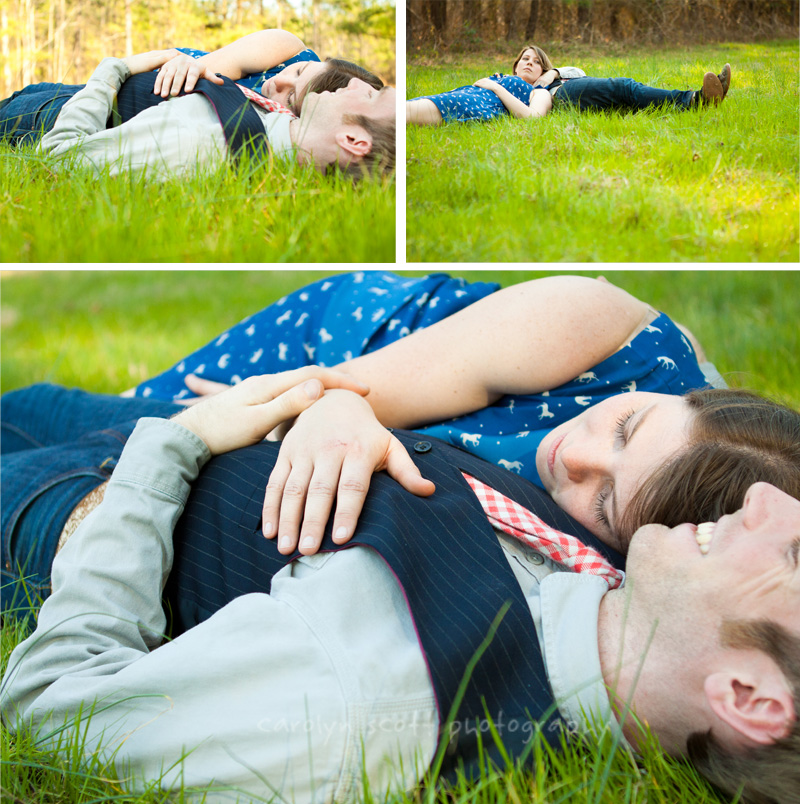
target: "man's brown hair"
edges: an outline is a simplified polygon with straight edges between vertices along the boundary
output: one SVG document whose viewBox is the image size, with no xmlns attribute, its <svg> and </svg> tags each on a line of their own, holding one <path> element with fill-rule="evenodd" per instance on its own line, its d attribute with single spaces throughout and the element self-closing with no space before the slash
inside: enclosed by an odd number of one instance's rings
<svg viewBox="0 0 800 804">
<path fill-rule="evenodd" d="M 684 397 L 692 414 L 689 444 L 647 478 L 633 496 L 620 520 L 618 535 L 621 545 L 626 546 L 636 529 L 645 524 L 656 523 L 674 527 L 685 522 L 717 521 L 723 515 L 733 513 L 741 507 L 748 488 L 758 481 L 767 482 L 800 500 L 800 413 L 749 391 L 729 389 L 712 389 L 692 392 Z"/>
<path fill-rule="evenodd" d="M 741 790 L 741 801 L 750 804 L 787 804 L 800 801 L 800 672 L 800 638 L 777 623 L 765 620 L 751 621 L 729 621 L 724 623 L 721 633 L 722 644 L 732 649 L 762 651 L 773 659 L 784 675 L 792 691 L 795 719 L 788 735 L 769 745 L 752 748 L 745 752 L 735 754 L 725 750 L 714 737 L 711 731 L 691 734 L 687 742 L 687 753 L 693 764 L 708 780 L 731 796 L 735 795 Z"/>
<path fill-rule="evenodd" d="M 394 117 L 379 120 L 363 115 L 344 114 L 343 123 L 361 126 L 372 137 L 372 144 L 370 152 L 357 161 L 351 161 L 343 170 L 356 180 L 360 179 L 365 175 L 377 176 L 382 175 L 389 176 L 395 171 L 396 153 L 396 121 Z"/>
</svg>

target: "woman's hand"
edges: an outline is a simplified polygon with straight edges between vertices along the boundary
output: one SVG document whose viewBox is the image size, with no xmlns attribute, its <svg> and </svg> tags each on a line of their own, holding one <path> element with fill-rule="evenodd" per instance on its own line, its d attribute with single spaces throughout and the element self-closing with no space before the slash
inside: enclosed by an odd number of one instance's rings
<svg viewBox="0 0 800 804">
<path fill-rule="evenodd" d="M 262 441 L 267 434 L 281 423 L 293 418 L 321 397 L 324 389 L 350 388 L 354 379 L 338 371 L 316 367 L 306 367 L 277 374 L 251 377 L 222 393 L 209 397 L 200 404 L 191 407 L 175 416 L 174 420 L 193 432 L 204 441 L 214 456 Z"/>
<path fill-rule="evenodd" d="M 494 91 L 500 86 L 498 83 L 490 78 L 481 78 L 473 84 L 474 86 Z"/>
<path fill-rule="evenodd" d="M 122 60 L 128 67 L 132 75 L 148 72 L 156 69 L 160 67 L 180 52 L 172 48 L 171 49 L 155 50 L 133 55 Z"/>
<path fill-rule="evenodd" d="M 193 374 L 187 374 L 184 380 L 185 384 L 195 395 L 193 398 L 174 400 L 177 404 L 182 404 L 188 406 L 192 406 L 199 403 L 206 398 L 220 393 L 232 387 L 224 383 L 208 380 Z"/>
<path fill-rule="evenodd" d="M 336 510 L 333 522 L 333 540 L 340 545 L 352 537 L 365 500 L 373 472 L 384 470 L 407 490 L 420 496 L 428 496 L 435 491 L 434 483 L 424 479 L 400 442 L 378 422 L 368 402 L 355 394 L 340 390 L 328 392 L 314 407 L 300 416 L 284 440 L 266 489 L 263 512 L 264 534 L 268 539 L 278 536 L 278 550 L 284 554 L 291 554 L 299 543 L 300 552 L 307 555 L 315 553 L 319 547 L 336 496 Z"/>
<path fill-rule="evenodd" d="M 183 87 L 187 93 L 192 91 L 201 77 L 221 86 L 224 82 L 210 68 L 200 61 L 188 55 L 176 51 L 176 55 L 161 66 L 154 85 L 154 94 L 159 94 L 164 98 L 178 95 Z"/>
</svg>

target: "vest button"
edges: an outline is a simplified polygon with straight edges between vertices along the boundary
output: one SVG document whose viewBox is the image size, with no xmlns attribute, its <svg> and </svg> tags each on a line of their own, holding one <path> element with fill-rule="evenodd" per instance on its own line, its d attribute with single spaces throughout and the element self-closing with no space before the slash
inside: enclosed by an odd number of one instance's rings
<svg viewBox="0 0 800 804">
<path fill-rule="evenodd" d="M 544 557 L 538 553 L 530 553 L 530 560 L 532 564 L 538 565 L 542 565 L 544 562 Z"/>
<path fill-rule="evenodd" d="M 413 448 L 416 453 L 426 453 L 432 450 L 432 443 L 425 441 L 420 441 L 415 443 Z"/>
</svg>

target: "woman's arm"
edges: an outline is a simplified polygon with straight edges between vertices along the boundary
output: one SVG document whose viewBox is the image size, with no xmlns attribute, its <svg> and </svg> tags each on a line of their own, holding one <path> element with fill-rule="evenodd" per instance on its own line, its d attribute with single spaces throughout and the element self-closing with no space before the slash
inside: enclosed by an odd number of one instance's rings
<svg viewBox="0 0 800 804">
<path fill-rule="evenodd" d="M 367 398 L 383 426 L 411 428 L 479 410 L 506 394 L 532 394 L 555 388 L 591 368 L 618 350 L 632 336 L 651 308 L 616 286 L 584 276 L 557 276 L 525 282 L 502 289 L 426 329 L 414 333 L 382 349 L 338 366 L 372 388 Z"/>
<path fill-rule="evenodd" d="M 192 91 L 199 78 L 205 78 L 216 83 L 222 83 L 215 75 L 219 73 L 235 80 L 252 73 L 259 73 L 271 69 L 294 56 L 305 48 L 304 43 L 295 35 L 280 29 L 270 29 L 249 34 L 222 48 L 197 59 L 181 53 L 162 67 L 156 79 L 154 94 L 161 94 L 163 98 L 170 95 L 176 96 L 184 85 L 186 93 Z"/>
<path fill-rule="evenodd" d="M 517 118 L 544 117 L 552 107 L 552 98 L 546 90 L 533 90 L 529 105 L 518 99 L 498 83 L 488 78 L 478 80 L 474 85 L 491 91 L 495 93 L 512 116 Z"/>
<path fill-rule="evenodd" d="M 266 537 L 278 536 L 280 553 L 291 554 L 300 537 L 302 553 L 312 554 L 319 548 L 327 516 L 337 498 L 333 527 L 338 543 L 351 538 L 373 472 L 385 469 L 410 492 L 425 496 L 434 490 L 399 453 L 390 434 L 377 428 L 375 418 L 385 427 L 412 428 L 482 409 L 506 394 L 538 393 L 561 385 L 601 362 L 624 345 L 650 316 L 650 307 L 613 285 L 585 277 L 561 276 L 530 281 L 503 289 L 424 330 L 418 331 L 391 345 L 337 366 L 371 387 L 367 398 L 372 410 L 350 394 L 328 394 L 324 402 L 300 417 L 287 437 L 266 490 L 263 523 Z"/>
</svg>

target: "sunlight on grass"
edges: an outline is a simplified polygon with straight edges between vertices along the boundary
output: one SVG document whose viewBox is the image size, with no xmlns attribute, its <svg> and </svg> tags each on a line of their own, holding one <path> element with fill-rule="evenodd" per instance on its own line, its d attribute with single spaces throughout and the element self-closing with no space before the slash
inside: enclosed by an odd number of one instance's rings
<svg viewBox="0 0 800 804">
<path fill-rule="evenodd" d="M 410 261 L 633 261 L 640 262 L 705 261 L 798 261 L 798 106 L 797 41 L 741 45 L 724 43 L 693 48 L 690 54 L 678 49 L 644 50 L 604 58 L 596 49 L 567 49 L 554 63 L 582 66 L 590 76 L 630 76 L 645 83 L 676 89 L 698 88 L 707 69 L 719 70 L 725 61 L 732 61 L 734 77 L 730 93 L 722 107 L 682 112 L 651 110 L 635 114 L 595 114 L 559 109 L 544 119 L 522 121 L 505 117 L 488 123 L 452 124 L 436 128 L 407 127 L 407 255 Z M 498 54 L 437 65 L 431 57 L 415 59 L 408 67 L 408 97 L 444 91 L 510 67 L 507 55 Z"/>
<path fill-rule="evenodd" d="M 96 176 L 85 168 L 55 174 L 47 161 L 28 149 L 15 150 L 0 142 L 0 259 L 10 262 L 393 262 L 395 257 L 395 197 L 393 180 L 364 181 L 356 188 L 345 177 L 324 177 L 312 170 L 284 164 L 243 165 L 237 170 L 224 166 L 218 170 L 157 184 L 129 176 Z"/>
</svg>

